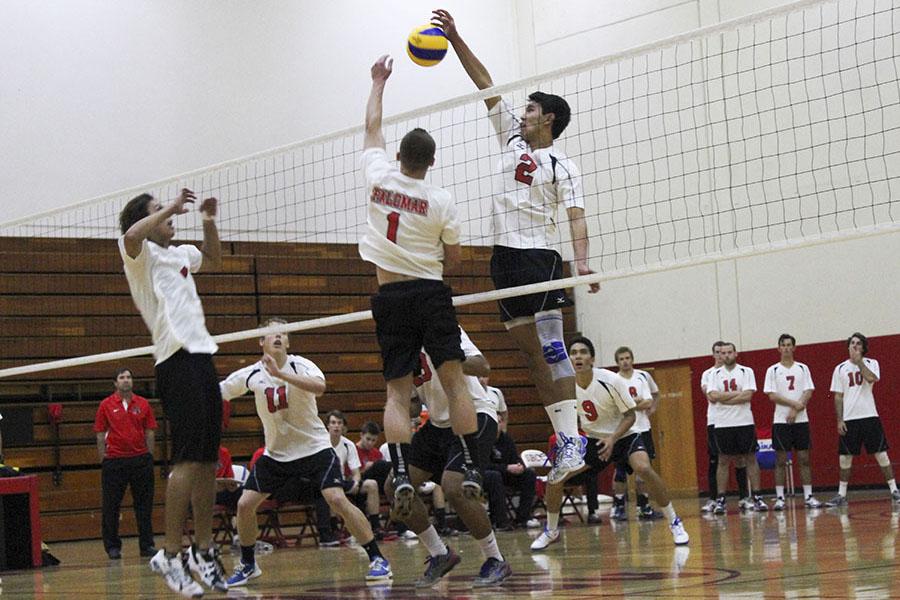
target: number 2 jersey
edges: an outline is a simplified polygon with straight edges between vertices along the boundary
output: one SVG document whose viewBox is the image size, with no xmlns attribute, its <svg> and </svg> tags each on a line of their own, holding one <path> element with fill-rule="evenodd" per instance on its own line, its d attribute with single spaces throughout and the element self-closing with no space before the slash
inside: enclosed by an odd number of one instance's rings
<svg viewBox="0 0 900 600">
<path fill-rule="evenodd" d="M 557 148 L 531 149 L 520 133 L 520 121 L 505 101 L 501 100 L 487 113 L 496 132 L 502 151 L 498 175 L 493 177 L 492 210 L 493 244 L 520 249 L 553 249 L 558 242 L 556 226 L 559 203 L 566 208 L 584 208 L 580 175 L 573 161 Z"/>
<path fill-rule="evenodd" d="M 319 417 L 315 395 L 291 385 L 283 380 L 272 377 L 264 367 L 261 360 L 231 374 L 219 384 L 223 399 L 231 399 L 253 391 L 257 413 L 263 425 L 265 440 L 265 455 L 281 462 L 287 462 L 306 457 L 332 447 L 327 429 Z M 300 356 L 288 355 L 283 370 L 288 370 L 299 375 L 325 380 L 324 374 L 314 363 Z"/>
<path fill-rule="evenodd" d="M 618 374 L 606 369 L 593 368 L 591 384 L 586 388 L 582 388 L 576 383 L 576 391 L 577 405 L 581 428 L 587 436 L 594 438 L 605 437 L 615 432 L 622 420 L 624 414 L 630 410 L 634 410 L 636 405 L 630 393 L 627 381 Z M 638 429 L 633 425 L 624 435 L 639 433 Z"/>
<path fill-rule="evenodd" d="M 359 243 L 359 253 L 362 259 L 388 271 L 422 279 L 443 280 L 443 244 L 454 245 L 460 242 L 460 224 L 456 209 L 449 192 L 441 188 L 403 174 L 388 162 L 384 148 L 368 148 L 363 152 L 362 160 L 367 186 L 367 224 L 365 232 Z"/>
</svg>

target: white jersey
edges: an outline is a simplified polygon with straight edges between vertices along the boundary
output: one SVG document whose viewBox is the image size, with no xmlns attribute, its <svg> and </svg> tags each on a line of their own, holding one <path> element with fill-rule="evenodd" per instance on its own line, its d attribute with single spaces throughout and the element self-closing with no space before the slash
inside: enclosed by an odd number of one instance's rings
<svg viewBox="0 0 900 600">
<path fill-rule="evenodd" d="M 814 389 L 812 378 L 808 367 L 804 363 L 796 362 L 788 369 L 779 362 L 769 367 L 766 372 L 764 386 L 764 394 L 775 393 L 784 398 L 794 401 L 800 400 L 806 391 L 810 391 Z M 787 417 L 790 412 L 790 408 L 776 403 L 774 412 L 773 423 L 787 423 Z M 798 412 L 795 419 L 795 423 L 806 423 L 810 421 L 806 409 Z"/>
<path fill-rule="evenodd" d="M 232 373 L 219 385 L 224 399 L 232 399 L 250 391 L 254 393 L 256 410 L 263 425 L 265 441 L 265 455 L 282 463 L 310 456 L 331 447 L 329 435 L 318 414 L 315 395 L 287 383 L 279 378 L 273 378 L 260 361 Z M 300 356 L 288 355 L 285 368 L 299 375 L 325 380 L 323 373 L 314 363 Z"/>
<path fill-rule="evenodd" d="M 389 164 L 385 150 L 381 148 L 369 148 L 363 152 L 362 161 L 368 189 L 367 228 L 359 243 L 359 253 L 362 258 L 388 271 L 422 279 L 442 280 L 443 268 L 443 244 L 454 245 L 460 242 L 460 222 L 449 192 L 419 179 L 408 177 Z"/>
<path fill-rule="evenodd" d="M 446 428 L 451 426 L 450 421 L 449 400 L 440 381 L 438 374 L 428 354 L 423 350 L 421 354 L 422 364 L 422 373 L 415 378 L 415 385 L 420 398 L 427 406 L 430 422 L 437 427 Z M 474 401 L 476 412 L 486 414 L 497 422 L 497 403 L 496 398 L 482 387 L 477 377 L 466 375 L 464 377 L 467 388 Z M 482 355 L 480 351 L 474 344 L 464 330 L 460 326 L 461 342 L 461 347 L 466 357 Z"/>
<path fill-rule="evenodd" d="M 711 386 L 712 377 L 718 367 L 714 366 L 704 371 L 701 377 L 701 389 L 704 394 L 704 398 L 707 402 L 707 409 L 706 414 L 707 422 L 707 426 L 715 424 L 716 405 L 708 401 L 705 394 L 710 390 Z"/>
<path fill-rule="evenodd" d="M 152 336 L 156 365 L 161 363 L 182 348 L 191 353 L 212 354 L 217 351 L 217 346 L 205 327 L 205 317 L 192 275 L 201 269 L 202 262 L 202 252 L 191 244 L 163 247 L 144 238 L 139 255 L 133 259 L 127 254 L 123 236 L 118 239 L 119 250 L 124 264 L 124 270 L 133 299 Z"/>
<path fill-rule="evenodd" d="M 573 161 L 555 147 L 531 149 L 521 136 L 519 119 L 502 99 L 488 113 L 502 149 L 498 176 L 493 177 L 492 210 L 493 244 L 515 248 L 553 248 L 558 241 L 556 223 L 560 203 L 566 208 L 584 208 L 580 175 Z"/>
<path fill-rule="evenodd" d="M 492 386 L 487 386 L 486 390 L 490 396 L 493 396 L 493 401 L 495 404 L 497 413 L 503 413 L 508 412 L 508 409 L 503 392 L 499 388 Z"/>
<path fill-rule="evenodd" d="M 640 369 L 634 369 L 634 372 L 645 380 L 651 396 L 655 394 L 659 394 L 659 389 L 657 384 L 652 376 L 648 371 Z"/>
<path fill-rule="evenodd" d="M 341 436 L 337 443 L 332 447 L 339 458 L 341 465 L 341 473 L 348 477 L 354 469 L 361 469 L 361 465 L 356 445 L 345 436 Z"/>
<path fill-rule="evenodd" d="M 751 368 L 736 364 L 730 371 L 724 365 L 716 369 L 712 376 L 709 391 L 731 392 L 749 390 L 757 391 L 754 373 Z M 715 426 L 719 428 L 737 427 L 755 424 L 750 402 L 736 405 L 727 405 L 716 403 Z"/>
<path fill-rule="evenodd" d="M 645 377 L 641 377 L 641 371 L 633 370 L 631 378 L 626 378 L 621 373 L 617 373 L 626 383 L 629 394 L 635 402 L 646 400 L 653 400 L 648 381 Z M 635 413 L 636 417 L 634 427 L 634 429 L 641 433 L 650 431 L 651 427 L 650 419 L 645 410 L 636 409 Z"/>
<path fill-rule="evenodd" d="M 593 368 L 592 383 L 586 388 L 581 388 L 576 382 L 576 391 L 577 405 L 581 429 L 590 437 L 597 438 L 606 436 L 615 432 L 622 420 L 624 414 L 635 408 L 635 403 L 630 394 L 627 381 L 616 373 L 605 369 Z M 633 426 L 624 435 L 638 433 L 637 427 Z"/>
<path fill-rule="evenodd" d="M 846 360 L 835 367 L 832 378 L 830 392 L 843 394 L 843 420 L 847 421 L 878 416 L 873 393 L 873 384 L 866 381 L 863 377 L 859 367 L 848 360 Z M 867 368 L 880 378 L 880 369 L 878 361 L 870 358 L 863 358 L 864 362 Z"/>
</svg>

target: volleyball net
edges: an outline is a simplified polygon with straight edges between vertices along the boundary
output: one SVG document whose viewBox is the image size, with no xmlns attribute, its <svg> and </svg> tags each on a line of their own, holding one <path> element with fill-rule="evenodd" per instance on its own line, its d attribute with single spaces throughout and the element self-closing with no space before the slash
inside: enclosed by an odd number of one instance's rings
<svg viewBox="0 0 900 600">
<path fill-rule="evenodd" d="M 492 245 L 491 197 L 503 183 L 498 169 L 499 145 L 482 99 L 499 93 L 520 115 L 529 93 L 538 89 L 565 97 L 572 109 L 572 121 L 556 144 L 580 167 L 590 245 L 589 265 L 606 278 L 897 228 L 900 214 L 900 6 L 888 0 L 843 0 L 835 2 L 805 1 L 385 119 L 383 129 L 390 157 L 405 133 L 416 126 L 430 131 L 437 144 L 436 162 L 427 180 L 452 192 L 462 220 L 462 245 L 483 249 Z M 224 242 L 355 245 L 365 226 L 366 190 L 360 167 L 363 133 L 360 126 L 0 225 L 3 238 L 117 239 L 119 211 L 130 198 L 146 191 L 163 200 L 174 198 L 183 186 L 219 199 L 219 231 Z M 179 241 L 202 239 L 202 228 L 196 211 L 176 218 Z M 556 244 L 565 259 L 572 257 L 567 217 L 560 207 Z M 503 292 L 457 296 L 458 305 L 496 300 Z M 258 336 L 260 330 L 245 330 L 219 337 L 223 343 Z M 333 324 L 325 319 L 287 325 L 293 332 Z M 0 377 L 47 368 L 39 366 L 0 370 Z M 103 360 L 149 353 L 149 348 L 137 348 Z M 392 89 L 389 82 L 384 102 L 389 111 Z M 368 318 L 364 310 L 349 318 Z M 536 292 L 525 288 L 504 294 Z M 366 98 L 359 99 L 361 117 Z"/>
</svg>

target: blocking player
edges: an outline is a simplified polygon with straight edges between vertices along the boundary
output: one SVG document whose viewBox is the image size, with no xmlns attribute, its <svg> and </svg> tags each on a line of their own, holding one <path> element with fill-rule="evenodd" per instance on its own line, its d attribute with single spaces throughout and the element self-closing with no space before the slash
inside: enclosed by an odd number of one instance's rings
<svg viewBox="0 0 900 600">
<path fill-rule="evenodd" d="M 847 502 L 847 490 L 852 468 L 853 457 L 859 454 L 864 445 L 868 454 L 874 455 L 889 487 L 894 504 L 900 504 L 900 492 L 895 481 L 892 466 L 887 452 L 889 448 L 876 407 L 873 391 L 874 384 L 880 380 L 880 368 L 877 360 L 866 357 L 868 350 L 868 338 L 857 331 L 847 339 L 848 359 L 834 368 L 830 389 L 834 396 L 839 444 L 840 476 L 838 494 L 825 504 L 830 507 L 844 506 Z"/>
<path fill-rule="evenodd" d="M 469 497 L 462 493 L 463 470 L 461 445 L 450 429 L 449 403 L 440 373 L 435 372 L 433 360 L 427 353 L 422 353 L 422 374 L 416 378 L 416 389 L 420 399 L 427 405 L 429 418 L 413 435 L 409 461 L 411 479 L 416 488 L 429 479 L 439 482 L 447 498 L 480 547 L 485 560 L 474 583 L 476 587 L 497 585 L 510 576 L 511 570 L 500 551 L 487 512 L 479 499 Z M 460 329 L 463 350 L 466 356 L 463 366 L 466 383 L 473 398 L 478 420 L 478 444 L 479 462 L 487 463 L 497 435 L 497 407 L 490 395 L 486 393 L 477 377 L 489 375 L 490 368 L 485 358 L 464 331 Z M 428 566 L 425 573 L 416 583 L 416 587 L 429 587 L 437 582 L 460 562 L 460 556 L 444 544 L 433 525 L 429 521 L 422 501 L 416 496 L 411 504 L 411 514 L 403 520 L 425 545 L 429 553 Z"/>
<path fill-rule="evenodd" d="M 363 164 L 368 191 L 366 232 L 359 242 L 359 256 L 375 265 L 379 289 L 371 301 L 387 388 L 384 418 L 385 434 L 396 479 L 393 486 L 396 516 L 405 519 L 416 490 L 409 481 L 407 453 L 411 437 L 409 425 L 409 402 L 413 392 L 413 373 L 418 371 L 420 350 L 424 347 L 432 358 L 447 392 L 451 424 L 454 433 L 461 436 L 465 472 L 462 488 L 473 497 L 480 495 L 482 477 L 472 461 L 477 449 L 475 412 L 461 366 L 465 356 L 460 347 L 460 334 L 449 286 L 443 282 L 443 270 L 458 264 L 460 255 L 460 225 L 455 206 L 447 191 L 424 181 L 429 168 L 434 163 L 435 141 L 425 130 L 417 128 L 407 133 L 401 141 L 398 155 L 400 169 L 389 165 L 381 126 L 384 87 L 392 71 L 392 60 L 383 55 L 371 68 L 372 86 L 366 109 Z"/>
<path fill-rule="evenodd" d="M 241 586 L 262 573 L 255 559 L 255 541 L 258 534 L 256 511 L 260 504 L 269 497 L 286 501 L 300 499 L 311 487 L 324 497 L 331 510 L 342 517 L 348 529 L 366 551 L 370 562 L 366 581 L 382 581 L 392 578 L 391 566 L 381 553 L 367 518 L 345 495 L 340 461 L 331 445 L 329 434 L 318 415 L 316 398 L 326 392 L 325 376 L 314 363 L 300 356 L 288 354 L 289 338 L 287 334 L 273 332 L 260 339 L 263 355 L 259 361 L 232 373 L 220 384 L 223 398 L 231 399 L 253 391 L 257 413 L 263 425 L 265 444 L 263 455 L 256 461 L 238 503 L 237 518 L 238 532 L 241 542 L 241 557 L 228 581 L 228 586 Z M 262 326 L 286 323 L 283 319 L 272 318 L 264 322 Z"/>
<path fill-rule="evenodd" d="M 772 509 L 780 511 L 785 509 L 784 490 L 788 451 L 795 451 L 799 465 L 804 492 L 805 506 L 809 508 L 818 508 L 822 505 L 812 494 L 811 470 L 809 461 L 810 437 L 809 417 L 806 409 L 814 389 L 811 374 L 807 365 L 794 360 L 796 340 L 792 335 L 785 333 L 778 338 L 778 349 L 781 355 L 781 360 L 767 369 L 763 390 L 775 404 L 772 431 L 772 441 L 776 454 L 775 484 L 776 499 Z"/>
<path fill-rule="evenodd" d="M 593 273 L 588 264 L 589 244 L 579 172 L 574 162 L 553 144 L 570 122 L 570 107 L 562 97 L 541 92 L 530 94 L 523 116 L 518 117 L 498 95 L 485 100 L 489 118 L 496 131 L 502 151 L 502 189 L 494 191 L 492 205 L 494 244 L 490 274 L 497 289 L 554 280 L 562 277 L 562 258 L 553 247 L 558 238 L 555 221 L 559 204 L 565 206 L 572 236 L 576 271 L 580 276 Z M 563 289 L 500 300 L 499 305 L 502 320 L 518 347 L 527 355 L 529 372 L 552 423 L 560 447 L 547 480 L 553 482 L 584 466 L 584 448 L 578 429 L 574 376 L 563 339 L 562 307 L 573 305 Z M 452 16 L 446 10 L 434 10 L 432 22 L 442 28 L 469 76 L 480 90 L 494 86 L 489 73 L 460 36 Z M 590 293 L 599 292 L 599 283 L 590 285 Z"/>
<path fill-rule="evenodd" d="M 689 536 L 673 507 L 664 480 L 653 470 L 641 436 L 634 427 L 635 417 L 635 405 L 624 379 L 611 371 L 593 367 L 595 354 L 593 343 L 588 338 L 578 337 L 570 343 L 569 352 L 576 374 L 579 416 L 582 428 L 588 436 L 585 462 L 599 472 L 611 464 L 627 463 L 644 481 L 649 490 L 652 500 L 660 506 L 668 521 L 676 546 L 689 543 Z M 547 507 L 547 523 L 543 533 L 530 545 L 533 551 L 543 550 L 560 539 L 558 522 L 566 480 L 548 485 L 544 500 Z"/>
<path fill-rule="evenodd" d="M 122 236 L 118 245 L 132 297 L 153 338 L 157 387 L 165 414 L 171 426 L 173 466 L 167 481 L 165 507 L 165 546 L 150 559 L 150 567 L 162 574 L 169 588 L 185 596 L 201 596 L 204 590 L 188 573 L 188 568 L 196 572 L 207 587 L 221 592 L 227 589 L 224 573 L 212 535 L 212 509 L 215 497 L 215 474 L 222 424 L 222 403 L 212 356 L 218 348 L 205 327 L 205 318 L 192 273 L 221 264 L 221 247 L 215 222 L 217 199 L 206 198 L 199 207 L 203 220 L 203 242 L 201 248 L 188 244 L 177 246 L 171 244 L 174 234 L 173 217 L 188 212 L 188 207 L 197 197 L 186 187 L 173 201 L 164 206 L 150 194 L 141 194 L 128 202 L 119 215 Z M 189 507 L 192 512 L 197 543 L 182 553 L 182 534 Z"/>
<path fill-rule="evenodd" d="M 753 510 L 763 512 L 768 510 L 768 506 L 757 493 L 760 485 L 760 473 L 756 455 L 758 448 L 754 419 L 750 403 L 756 388 L 755 377 L 751 368 L 738 364 L 736 348 L 733 343 L 726 342 L 719 348 L 723 364 L 711 376 L 708 399 L 716 405 L 715 420 L 715 437 L 719 455 L 717 474 L 718 496 L 715 514 L 726 514 L 726 494 L 730 463 L 746 466 L 749 477 L 750 496 L 746 505 Z"/>
</svg>

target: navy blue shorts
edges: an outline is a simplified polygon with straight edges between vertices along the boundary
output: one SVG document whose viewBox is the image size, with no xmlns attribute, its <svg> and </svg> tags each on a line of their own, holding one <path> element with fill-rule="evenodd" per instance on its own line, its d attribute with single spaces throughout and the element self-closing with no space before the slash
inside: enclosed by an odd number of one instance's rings
<svg viewBox="0 0 900 600">
<path fill-rule="evenodd" d="M 549 249 L 521 249 L 502 246 L 494 246 L 491 261 L 491 276 L 496 289 L 501 289 L 561 279 L 563 275 L 563 260 L 557 251 Z M 566 307 L 574 304 L 563 289 L 524 295 L 500 300 L 498 304 L 502 321 L 506 322 L 516 318 L 532 316 L 538 312 Z"/>
</svg>

